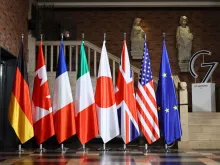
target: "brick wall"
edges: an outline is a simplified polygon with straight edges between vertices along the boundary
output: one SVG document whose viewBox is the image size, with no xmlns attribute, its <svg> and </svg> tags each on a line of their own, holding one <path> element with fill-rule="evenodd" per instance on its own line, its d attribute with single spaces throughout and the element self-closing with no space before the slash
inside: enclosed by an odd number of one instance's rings
<svg viewBox="0 0 220 165">
<path fill-rule="evenodd" d="M 134 9 L 132 8 L 120 9 L 116 8 L 117 9 L 59 9 L 51 10 L 47 9 L 43 11 L 41 16 L 44 20 L 48 20 L 48 24 L 51 24 L 51 20 L 64 29 L 71 31 L 74 26 L 77 41 L 81 39 L 81 33 L 85 32 L 85 39 L 101 47 L 103 39 L 103 33 L 107 32 L 107 50 L 111 53 L 117 56 L 120 56 L 122 47 L 123 33 L 126 32 L 128 41 L 128 48 L 130 48 L 129 38 L 133 20 L 133 18 L 138 17 L 143 19 L 141 26 L 147 33 L 148 46 L 150 53 L 153 70 L 153 74 L 157 77 L 159 70 L 159 65 L 161 56 L 162 42 L 162 33 L 166 31 L 166 41 L 173 74 L 179 74 L 179 70 L 177 62 L 176 36 L 176 29 L 179 24 L 179 20 L 180 16 L 185 15 L 189 18 L 189 25 L 194 36 L 192 53 L 202 49 L 207 49 L 213 52 L 213 56 L 204 58 L 208 61 L 219 61 L 220 59 L 218 54 L 220 49 L 220 8 L 138 8 Z M 189 74 L 180 74 L 181 80 L 190 82 L 193 80 Z M 207 69 L 201 69 L 199 66 L 201 58 L 196 62 L 197 70 L 202 77 Z M 220 75 L 220 64 L 214 74 L 213 80 L 220 83 L 220 78 L 217 78 L 217 75 Z M 56 30 L 43 26 L 42 28 L 45 34 L 46 35 Z M 132 60 L 133 65 L 140 67 L 140 60 Z M 59 36 L 59 34 L 55 34 L 53 35 Z"/>
<path fill-rule="evenodd" d="M 21 38 L 21 34 L 24 33 L 25 37 L 24 39 L 25 45 L 25 49 L 27 52 L 27 40 L 28 28 L 27 24 L 28 10 L 28 1 L 26 0 L 1 0 L 0 3 L 0 46 L 5 48 L 12 53 L 12 54 L 17 55 L 19 50 L 19 43 Z"/>
<path fill-rule="evenodd" d="M 173 74 L 179 74 L 181 81 L 186 81 L 188 85 L 189 95 L 189 100 L 191 103 L 191 84 L 194 80 L 189 73 L 179 73 L 179 70 L 177 60 L 176 37 L 176 29 L 179 25 L 179 20 L 180 16 L 185 15 L 188 17 L 189 23 L 188 23 L 194 36 L 192 53 L 204 49 L 210 50 L 213 54 L 211 57 L 205 57 L 205 61 L 216 61 L 220 62 L 220 8 L 143 8 L 109 9 L 105 8 L 106 9 L 62 9 L 48 10 L 50 9 L 43 10 L 41 17 L 50 24 L 50 28 L 45 24 L 42 29 L 46 36 L 48 34 L 60 37 L 60 34 L 51 34 L 52 31 L 59 31 L 51 25 L 51 21 L 55 25 L 59 25 L 59 29 L 66 29 L 70 31 L 75 31 L 74 39 L 81 40 L 81 33 L 85 33 L 85 39 L 100 47 L 101 47 L 103 39 L 103 33 L 107 32 L 107 50 L 111 53 L 117 56 L 120 56 L 122 47 L 123 33 L 127 33 L 128 48 L 130 48 L 129 38 L 133 20 L 135 17 L 139 17 L 143 19 L 141 26 L 147 33 L 148 46 L 150 53 L 151 61 L 153 69 L 153 75 L 157 77 L 159 72 L 159 68 L 162 48 L 162 33 L 166 32 L 166 42 Z M 203 69 L 200 66 L 201 58 L 196 61 L 196 70 L 200 76 L 197 81 L 199 83 L 209 68 Z M 213 76 L 213 80 L 218 85 L 220 85 L 220 65 L 219 65 Z M 133 64 L 140 68 L 140 60 L 131 60 L 132 64 Z"/>
</svg>

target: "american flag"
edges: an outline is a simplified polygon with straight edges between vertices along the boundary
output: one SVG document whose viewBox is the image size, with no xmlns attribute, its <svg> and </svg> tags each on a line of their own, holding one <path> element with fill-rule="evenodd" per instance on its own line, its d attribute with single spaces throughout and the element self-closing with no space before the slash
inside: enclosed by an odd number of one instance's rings
<svg viewBox="0 0 220 165">
<path fill-rule="evenodd" d="M 146 39 L 144 42 L 144 52 L 143 56 L 142 63 L 139 80 L 138 83 L 138 88 L 136 94 L 136 104 L 138 112 L 139 126 L 147 140 L 150 145 L 152 143 L 159 139 L 160 137 L 158 117 L 157 107 L 153 81 L 152 72 L 150 64 L 150 60 L 146 42 Z"/>
</svg>

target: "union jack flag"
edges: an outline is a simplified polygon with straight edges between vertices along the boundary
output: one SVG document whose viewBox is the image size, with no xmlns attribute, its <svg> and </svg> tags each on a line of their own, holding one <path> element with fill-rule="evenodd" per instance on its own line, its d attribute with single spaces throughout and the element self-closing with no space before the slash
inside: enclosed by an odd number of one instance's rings
<svg viewBox="0 0 220 165">
<path fill-rule="evenodd" d="M 118 112 L 120 129 L 120 133 L 125 144 L 129 143 L 131 141 L 136 138 L 140 135 L 139 131 L 137 114 L 135 97 L 134 92 L 133 81 L 129 58 L 125 39 L 122 51 L 120 64 L 119 69 L 115 95 Z"/>
<path fill-rule="evenodd" d="M 154 87 L 152 75 L 152 73 L 149 55 L 147 47 L 146 40 L 144 42 L 144 52 L 142 60 L 142 64 L 140 74 L 137 91 L 136 94 L 136 103 L 138 112 L 139 126 L 141 129 L 149 144 L 153 143 L 155 141 L 160 138 L 159 126 L 158 121 L 158 115 Z"/>
</svg>

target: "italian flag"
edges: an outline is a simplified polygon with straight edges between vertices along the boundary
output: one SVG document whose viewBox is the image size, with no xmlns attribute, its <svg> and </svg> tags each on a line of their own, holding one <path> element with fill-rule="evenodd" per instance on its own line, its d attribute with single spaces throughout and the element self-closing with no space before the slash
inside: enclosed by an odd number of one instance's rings
<svg viewBox="0 0 220 165">
<path fill-rule="evenodd" d="M 76 86 L 75 105 L 76 125 L 77 133 L 78 137 L 82 144 L 84 144 L 93 138 L 97 136 L 98 136 L 98 125 L 97 120 L 96 107 L 94 99 L 94 95 L 91 80 L 87 62 L 86 55 L 84 47 L 84 41 L 82 41 L 80 51 L 80 55 L 78 63 L 78 67 L 77 78 Z"/>
</svg>

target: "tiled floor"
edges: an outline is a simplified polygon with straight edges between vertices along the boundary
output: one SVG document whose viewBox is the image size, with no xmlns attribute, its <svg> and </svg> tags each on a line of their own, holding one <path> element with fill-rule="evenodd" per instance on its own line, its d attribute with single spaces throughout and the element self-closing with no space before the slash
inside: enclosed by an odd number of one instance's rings
<svg viewBox="0 0 220 165">
<path fill-rule="evenodd" d="M 0 164 L 11 165 L 11 164 L 16 165 L 24 165 L 28 164 L 35 165 L 92 165 L 151 165 L 210 165 L 220 165 L 220 150 L 193 150 L 187 151 L 173 150 L 169 153 L 165 153 L 162 149 L 153 150 L 149 153 L 144 153 L 142 148 L 131 148 L 130 151 L 125 152 L 121 151 L 118 151 L 115 149 L 105 152 L 98 151 L 93 148 L 85 152 L 80 151 L 76 151 L 69 149 L 64 153 L 60 153 L 60 151 L 52 150 L 48 150 L 44 153 L 40 153 L 36 151 L 26 151 L 22 153 L 14 152 L 0 152 Z"/>
</svg>

